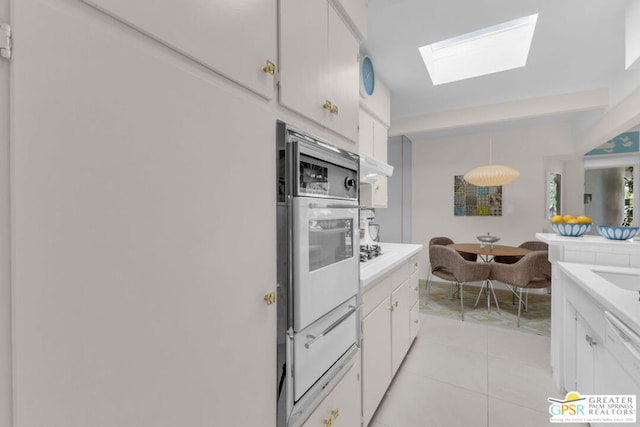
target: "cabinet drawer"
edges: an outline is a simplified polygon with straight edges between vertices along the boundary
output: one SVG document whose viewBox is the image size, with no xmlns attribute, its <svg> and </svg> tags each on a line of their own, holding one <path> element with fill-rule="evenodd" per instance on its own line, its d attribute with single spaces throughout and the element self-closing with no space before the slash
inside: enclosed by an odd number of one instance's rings
<svg viewBox="0 0 640 427">
<path fill-rule="evenodd" d="M 421 323 L 421 319 L 419 313 L 419 304 L 420 303 L 416 302 L 411 309 L 410 314 L 410 341 L 412 342 L 417 336 Z"/>
<path fill-rule="evenodd" d="M 335 387 L 325 398 L 304 423 L 301 427 L 325 427 L 329 425 L 333 427 L 360 427 L 361 401 L 361 376 L 360 361 L 356 362 Z"/>
<path fill-rule="evenodd" d="M 392 273 L 392 288 L 395 290 L 399 286 L 413 274 L 417 269 L 417 255 L 413 255 L 408 261 L 403 264 Z"/>
<path fill-rule="evenodd" d="M 414 271 L 410 277 L 409 279 L 410 281 L 409 285 L 411 290 L 411 302 L 413 303 L 417 303 L 419 299 L 419 285 L 418 272 Z"/>
<path fill-rule="evenodd" d="M 389 299 L 391 292 L 391 286 L 392 280 L 391 276 L 387 276 L 374 283 L 367 286 L 367 289 L 361 298 L 362 300 L 362 317 L 364 317 L 370 313 L 374 309 L 384 300 Z"/>
</svg>

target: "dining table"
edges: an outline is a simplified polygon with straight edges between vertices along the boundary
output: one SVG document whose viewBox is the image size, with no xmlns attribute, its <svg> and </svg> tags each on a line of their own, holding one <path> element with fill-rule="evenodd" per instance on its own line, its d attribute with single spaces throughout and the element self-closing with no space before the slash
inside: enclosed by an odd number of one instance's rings
<svg viewBox="0 0 640 427">
<path fill-rule="evenodd" d="M 454 243 L 447 246 L 459 252 L 463 253 L 476 254 L 484 262 L 492 262 L 496 256 L 517 257 L 521 257 L 532 251 L 528 249 L 514 246 L 489 244 L 485 243 Z M 493 285 L 490 279 L 484 281 L 476 299 L 474 307 L 476 307 L 483 292 L 486 291 L 487 305 L 487 312 L 489 313 L 491 309 L 491 294 L 493 294 L 496 307 L 500 314 L 499 306 Z"/>
<path fill-rule="evenodd" d="M 507 256 L 520 257 L 525 255 L 531 251 L 525 248 L 503 245 L 494 245 L 474 243 L 455 243 L 447 245 L 458 252 L 469 253 L 478 255 L 483 261 L 488 262 L 493 261 L 495 256 Z"/>
</svg>

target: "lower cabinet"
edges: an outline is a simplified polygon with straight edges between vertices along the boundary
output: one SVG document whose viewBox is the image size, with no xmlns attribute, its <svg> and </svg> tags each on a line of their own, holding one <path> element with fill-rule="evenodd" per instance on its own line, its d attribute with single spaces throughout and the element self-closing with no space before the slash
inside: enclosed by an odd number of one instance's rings
<svg viewBox="0 0 640 427">
<path fill-rule="evenodd" d="M 410 346 L 411 342 L 411 334 L 410 313 L 413 301 L 411 299 L 412 295 L 410 287 L 411 280 L 406 280 L 401 286 L 392 293 L 391 298 L 391 366 L 392 375 L 396 373 Z M 415 272 L 411 277 L 418 276 Z"/>
<path fill-rule="evenodd" d="M 364 427 L 368 425 L 393 378 L 407 353 L 412 342 L 417 335 L 419 326 L 418 313 L 418 287 L 417 256 L 415 256 L 367 287 L 362 297 L 363 314 L 362 325 L 362 407 L 364 419 Z"/>
<path fill-rule="evenodd" d="M 304 423 L 302 427 L 361 427 L 361 376 L 360 361 L 356 359 L 356 362 L 335 387 L 324 399 L 311 415 Z"/>
<path fill-rule="evenodd" d="M 578 286 L 569 279 L 565 283 L 565 293 L 566 299 L 565 304 L 564 347 L 564 388 L 568 391 L 574 390 L 584 394 L 598 394 L 602 387 L 598 382 L 599 373 L 607 369 L 603 366 L 604 336 L 604 309 L 593 299 L 580 290 Z"/>
<path fill-rule="evenodd" d="M 595 394 L 596 386 L 595 386 L 597 355 L 597 348 L 599 339 L 586 321 L 579 315 L 577 315 L 576 326 L 576 390 L 583 394 Z"/>
<path fill-rule="evenodd" d="M 389 296 L 362 320 L 362 368 L 363 372 L 362 385 L 362 403 L 365 425 L 367 425 L 390 384 L 392 376 L 391 371 L 391 340 L 390 301 Z"/>
</svg>

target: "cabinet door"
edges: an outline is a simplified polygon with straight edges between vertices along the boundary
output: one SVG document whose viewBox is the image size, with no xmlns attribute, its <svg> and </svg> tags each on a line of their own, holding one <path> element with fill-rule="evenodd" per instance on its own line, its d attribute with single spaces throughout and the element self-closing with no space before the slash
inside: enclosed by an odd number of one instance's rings
<svg viewBox="0 0 640 427">
<path fill-rule="evenodd" d="M 325 398 L 301 427 L 360 427 L 361 405 L 361 376 L 360 363 L 358 360 L 349 370 L 335 387 Z"/>
<path fill-rule="evenodd" d="M 275 62 L 277 58 L 277 0 L 241 0 L 233 2 L 226 0 L 209 0 L 205 2 L 196 0 L 168 0 L 160 2 L 153 0 L 83 0 L 171 47 L 183 54 L 233 80 L 268 99 L 273 98 L 273 76 L 264 72 L 263 68 L 268 60 Z"/>
<path fill-rule="evenodd" d="M 387 299 L 362 320 L 362 404 L 364 419 L 364 425 L 368 424 L 376 409 L 383 397 L 391 381 L 391 332 L 390 301 Z"/>
<path fill-rule="evenodd" d="M 61 0 L 21 0 L 13 3 L 13 25 L 20 30 L 20 54 L 12 58 L 11 103 L 12 154 L 13 266 L 15 273 L 13 350 L 16 357 L 14 403 L 16 426 L 155 426 L 275 426 L 276 362 L 276 305 L 266 305 L 262 297 L 276 287 L 275 209 L 268 209 L 260 215 L 261 227 L 227 227 L 237 221 L 237 214 L 274 203 L 275 180 L 256 180 L 253 174 L 237 173 L 243 167 L 261 176 L 275 176 L 273 144 L 265 144 L 265 137 L 275 136 L 275 122 L 261 102 L 252 102 L 235 86 L 223 84 L 217 76 L 149 38 L 143 37 L 84 3 Z M 245 242 L 251 240 L 264 259 L 248 260 Z M 254 188 L 257 192 L 249 198 L 238 188 Z M 241 279 L 249 264 L 256 277 Z M 220 185 L 233 175 L 235 185 Z"/>
<path fill-rule="evenodd" d="M 321 124 L 329 117 L 330 112 L 323 108 L 323 103 L 327 101 L 332 102 L 329 98 L 327 77 L 328 35 L 328 27 L 327 23 L 329 6 L 325 0 L 280 0 L 280 67 L 279 100 L 282 105 Z"/>
<path fill-rule="evenodd" d="M 375 158 L 384 162 L 387 162 L 388 154 L 388 131 L 387 127 L 374 118 L 373 123 L 374 151 L 374 156 Z"/>
<path fill-rule="evenodd" d="M 374 208 L 386 208 L 388 205 L 388 178 L 384 177 L 377 180 L 373 185 L 373 204 Z"/>
<path fill-rule="evenodd" d="M 373 126 L 374 119 L 367 113 L 361 109 L 359 111 L 359 155 L 365 156 L 374 157 L 374 130 Z"/>
<path fill-rule="evenodd" d="M 346 20 L 350 23 L 354 31 L 358 36 L 361 42 L 365 41 L 367 37 L 368 9 L 367 4 L 367 0 L 333 0 L 337 7 L 342 10 Z"/>
<path fill-rule="evenodd" d="M 327 114 L 329 125 L 334 131 L 353 141 L 358 141 L 359 101 L 359 65 L 358 61 L 359 43 L 333 8 L 329 6 L 328 17 L 329 42 L 328 47 L 328 77 L 329 81 L 328 98 L 337 109 L 336 112 Z M 305 0 L 304 4 L 309 3 Z"/>
<path fill-rule="evenodd" d="M 413 305 L 412 300 L 412 290 L 410 286 L 410 280 L 407 280 L 397 289 L 392 294 L 391 300 L 393 309 L 392 313 L 391 328 L 391 348 L 392 376 L 396 373 L 409 348 L 411 340 L 410 336 L 411 332 L 411 328 L 410 321 L 411 317 L 410 313 Z"/>
<path fill-rule="evenodd" d="M 598 344 L 593 331 L 579 314 L 576 321 L 576 374 L 577 390 L 583 394 L 595 394 L 595 356 L 596 354 L 595 349 Z"/>
</svg>

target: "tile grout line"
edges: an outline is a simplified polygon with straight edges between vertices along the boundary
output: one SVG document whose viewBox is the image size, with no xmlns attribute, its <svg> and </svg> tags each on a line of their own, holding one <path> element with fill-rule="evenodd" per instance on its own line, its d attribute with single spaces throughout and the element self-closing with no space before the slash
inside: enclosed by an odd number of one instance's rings
<svg viewBox="0 0 640 427">
<path fill-rule="evenodd" d="M 490 377 L 489 366 L 489 330 L 486 326 L 486 349 L 487 353 L 486 362 L 487 381 L 486 388 L 486 427 L 490 427 L 489 414 L 489 381 Z"/>
</svg>

